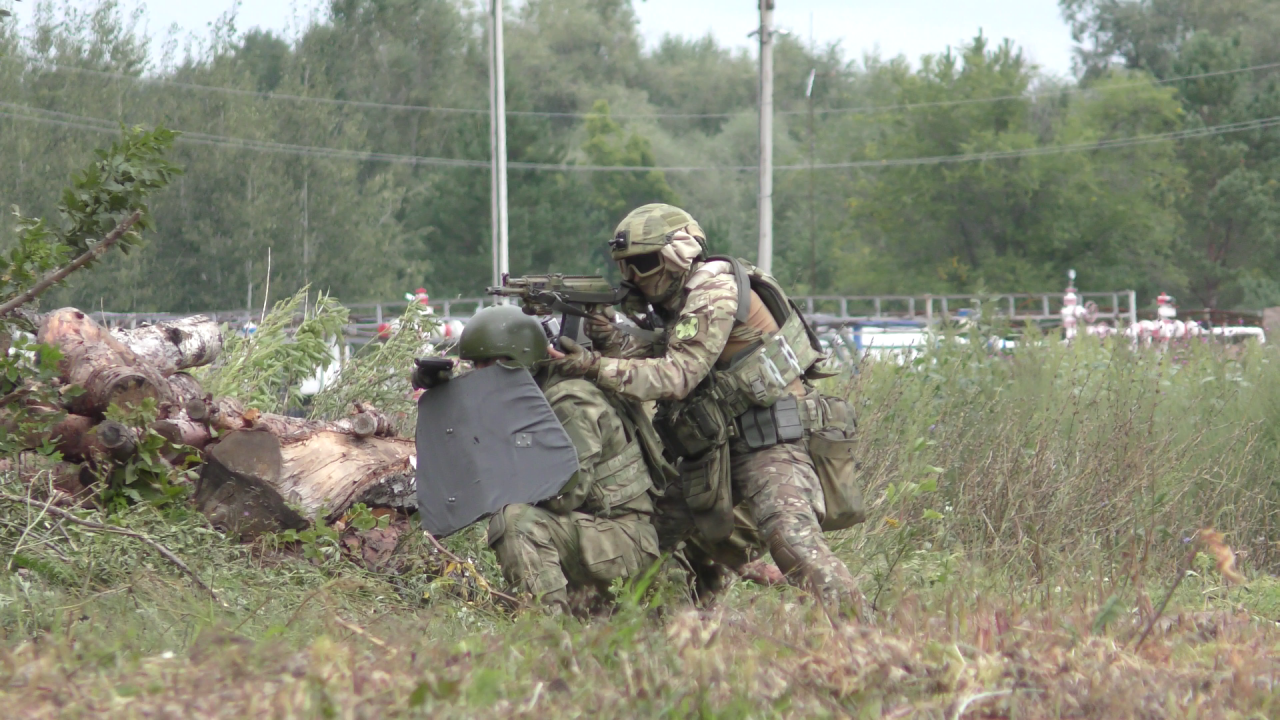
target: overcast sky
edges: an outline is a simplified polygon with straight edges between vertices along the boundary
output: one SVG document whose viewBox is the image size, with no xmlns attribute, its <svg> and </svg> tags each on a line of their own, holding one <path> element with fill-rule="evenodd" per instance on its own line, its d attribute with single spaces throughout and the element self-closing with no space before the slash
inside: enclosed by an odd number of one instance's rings
<svg viewBox="0 0 1280 720">
<path fill-rule="evenodd" d="M 812 22 L 813 36 L 820 45 L 837 41 L 854 58 L 876 50 L 883 56 L 903 54 L 914 60 L 924 53 L 937 52 L 971 38 L 981 29 L 991 39 L 1013 38 L 1046 71 L 1063 75 L 1070 73 L 1071 45 L 1068 27 L 1062 19 L 1054 0 L 776 0 L 776 24 L 807 40 Z M 753 42 L 746 36 L 758 23 L 755 0 L 633 0 L 645 40 L 651 44 L 667 34 L 700 36 L 710 31 L 721 43 L 746 47 Z M 186 32 L 204 33 L 206 26 L 232 7 L 233 0 L 153 0 L 145 3 L 148 30 L 153 37 L 160 38 L 175 24 Z M 241 4 L 237 26 L 242 30 L 257 26 L 281 31 L 302 26 L 321 4 L 318 0 L 247 0 Z M 29 19 L 36 0 L 17 2 L 18 16 Z M 124 7 L 145 4 L 134 0 L 122 0 Z"/>
</svg>

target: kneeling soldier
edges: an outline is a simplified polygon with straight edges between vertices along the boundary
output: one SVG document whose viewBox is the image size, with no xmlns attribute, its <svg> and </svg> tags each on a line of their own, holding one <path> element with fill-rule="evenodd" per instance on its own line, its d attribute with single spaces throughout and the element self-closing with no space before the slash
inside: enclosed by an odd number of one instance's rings
<svg viewBox="0 0 1280 720">
<path fill-rule="evenodd" d="M 558 496 L 535 505 L 513 504 L 490 517 L 488 542 L 496 554 L 505 579 L 509 584 L 560 610 L 569 610 L 569 590 L 584 588 L 606 591 L 613 580 L 639 576 L 659 560 L 658 539 L 652 520 L 654 508 L 650 494 L 654 486 L 646 460 L 644 442 L 625 406 L 586 380 L 561 376 L 546 370 L 547 338 L 541 323 L 514 306 L 499 306 L 484 309 L 468 322 L 458 344 L 460 357 L 482 368 L 495 362 L 528 367 L 577 451 L 579 467 Z M 415 384 L 428 388 L 439 379 L 415 378 Z"/>
</svg>

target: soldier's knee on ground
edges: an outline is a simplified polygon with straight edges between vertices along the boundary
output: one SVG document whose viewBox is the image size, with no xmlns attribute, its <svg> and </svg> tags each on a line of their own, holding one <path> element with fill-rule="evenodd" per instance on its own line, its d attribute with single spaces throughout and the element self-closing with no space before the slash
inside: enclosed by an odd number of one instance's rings
<svg viewBox="0 0 1280 720">
<path fill-rule="evenodd" d="M 619 578 L 630 578 L 646 571 L 660 557 L 657 533 L 653 525 L 646 517 L 642 519 L 618 520 L 582 517 L 577 520 L 581 558 L 586 574 L 597 582 L 606 583 Z"/>
<path fill-rule="evenodd" d="M 567 604 L 566 588 L 568 583 L 560 564 L 559 554 L 552 540 L 550 530 L 540 518 L 540 509 L 527 505 L 509 505 L 491 517 L 487 539 L 497 558 L 504 577 L 508 584 L 537 598 L 550 598 L 554 601 L 562 595 Z"/>
</svg>

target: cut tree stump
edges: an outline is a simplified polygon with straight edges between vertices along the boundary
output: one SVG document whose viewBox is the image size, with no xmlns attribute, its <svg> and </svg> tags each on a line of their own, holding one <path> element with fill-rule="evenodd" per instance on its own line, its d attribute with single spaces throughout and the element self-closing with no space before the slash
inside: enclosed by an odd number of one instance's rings
<svg viewBox="0 0 1280 720">
<path fill-rule="evenodd" d="M 209 447 L 195 493 L 195 506 L 217 527 L 246 539 L 267 532 L 304 528 L 313 522 L 329 523 L 339 518 L 355 503 L 376 504 L 409 509 L 416 506 L 415 472 L 410 459 L 415 455 L 414 441 L 406 438 L 357 437 L 350 432 L 330 429 L 335 423 L 312 423 L 308 433 L 293 428 L 288 435 L 276 435 L 275 428 L 231 431 Z"/>
</svg>

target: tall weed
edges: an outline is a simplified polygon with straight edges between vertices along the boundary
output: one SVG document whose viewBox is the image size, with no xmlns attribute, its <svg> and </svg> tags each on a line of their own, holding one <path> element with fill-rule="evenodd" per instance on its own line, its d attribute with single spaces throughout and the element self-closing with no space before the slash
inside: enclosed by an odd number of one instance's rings
<svg viewBox="0 0 1280 720">
<path fill-rule="evenodd" d="M 228 334 L 221 357 L 214 366 L 202 369 L 196 374 L 205 390 L 217 397 L 233 397 L 260 411 L 282 413 L 302 405 L 301 383 L 334 363 L 333 349 L 342 345 L 349 312 L 330 296 L 320 294 L 313 305 L 309 303 L 309 289 L 305 288 L 290 298 L 276 303 L 271 312 L 264 316 L 256 331 L 247 336 Z"/>
<path fill-rule="evenodd" d="M 1255 345 L 1228 347 L 1196 342 L 1161 351 L 1085 337 L 1070 345 L 1032 334 L 1013 353 L 995 353 L 982 342 L 941 341 L 926 355 L 902 366 L 887 362 L 865 364 L 853 380 L 853 396 L 861 409 L 862 467 L 872 506 L 870 521 L 843 540 L 853 557 L 868 563 L 869 573 L 881 572 L 898 556 L 923 551 L 964 555 L 979 563 L 1036 582 L 1094 572 L 1115 584 L 1137 577 L 1151 563 L 1171 568 L 1200 527 L 1212 526 L 1225 531 L 1253 569 L 1270 571 L 1276 568 L 1277 457 L 1280 410 L 1280 355 L 1275 348 Z"/>
</svg>

